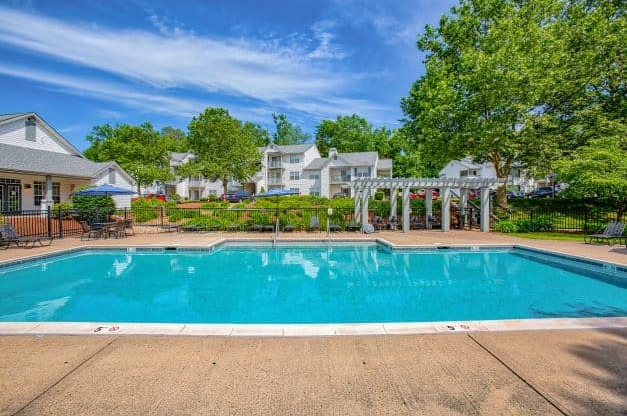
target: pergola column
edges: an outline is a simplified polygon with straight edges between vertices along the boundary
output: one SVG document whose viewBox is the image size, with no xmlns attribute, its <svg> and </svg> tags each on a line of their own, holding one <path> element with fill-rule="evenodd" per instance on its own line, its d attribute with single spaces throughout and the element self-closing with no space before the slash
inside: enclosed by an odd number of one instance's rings
<svg viewBox="0 0 627 416">
<path fill-rule="evenodd" d="M 46 186 L 45 193 L 45 197 L 41 204 L 41 208 L 42 210 L 46 210 L 53 205 L 53 188 L 52 177 L 51 175 L 47 175 L 45 176 Z"/>
<path fill-rule="evenodd" d="M 362 199 L 361 222 L 362 226 L 365 224 L 367 224 L 369 220 L 368 215 L 368 203 L 370 191 L 369 188 L 366 188 L 362 189 Z"/>
<path fill-rule="evenodd" d="M 431 229 L 431 224 L 429 220 L 430 218 L 433 214 L 433 194 L 432 190 L 427 188 L 425 191 L 425 224 L 427 229 Z"/>
<path fill-rule="evenodd" d="M 411 187 L 407 186 L 403 188 L 402 195 L 402 223 L 403 233 L 408 233 L 410 224 L 410 199 L 409 195 L 410 193 L 410 188 Z"/>
<path fill-rule="evenodd" d="M 441 228 L 444 233 L 450 231 L 450 210 L 451 194 L 451 190 L 449 186 L 441 188 L 442 193 L 441 198 L 442 196 L 441 219 Z"/>
<path fill-rule="evenodd" d="M 466 207 L 468 200 L 469 189 L 467 188 L 460 188 L 460 205 L 459 209 L 460 227 L 463 230 L 465 225 Z"/>
<path fill-rule="evenodd" d="M 355 189 L 354 202 L 354 215 L 353 219 L 354 223 L 361 223 L 360 217 L 361 197 L 361 188 L 357 188 Z"/>
<path fill-rule="evenodd" d="M 390 195 L 390 218 L 394 217 L 397 218 L 397 200 L 398 188 L 394 187 L 395 188 L 391 188 Z"/>
<path fill-rule="evenodd" d="M 483 232 L 489 232 L 490 226 L 489 228 L 490 210 L 490 199 L 489 201 L 490 188 L 482 187 L 480 190 L 480 230 Z"/>
</svg>

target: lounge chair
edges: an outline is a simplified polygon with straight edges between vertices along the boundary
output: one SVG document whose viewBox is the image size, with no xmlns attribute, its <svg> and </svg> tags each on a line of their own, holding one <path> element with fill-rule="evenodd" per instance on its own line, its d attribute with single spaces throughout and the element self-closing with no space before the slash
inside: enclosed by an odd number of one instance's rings
<svg viewBox="0 0 627 416">
<path fill-rule="evenodd" d="M 310 218 L 310 224 L 308 228 L 307 227 L 307 231 L 316 231 L 314 230 L 320 231 L 320 222 L 318 217 L 316 216 L 314 216 Z"/>
<path fill-rule="evenodd" d="M 436 217 L 432 215 L 428 215 L 427 218 L 427 228 L 431 229 L 436 228 L 441 228 L 441 224 L 440 220 Z"/>
<path fill-rule="evenodd" d="M 284 226 L 283 229 L 284 232 L 294 232 L 296 230 L 296 226 L 294 225 L 288 224 Z"/>
<path fill-rule="evenodd" d="M 261 232 L 265 231 L 263 229 L 264 226 L 261 224 L 253 224 L 248 227 L 248 231 L 255 232 Z"/>
<path fill-rule="evenodd" d="M 620 244 L 625 226 L 622 222 L 610 222 L 605 229 L 602 234 L 593 234 L 584 236 L 584 242 L 587 244 L 592 244 L 595 242 L 607 242 L 608 245 L 613 244 L 617 239 Z"/>
<path fill-rule="evenodd" d="M 410 229 L 421 229 L 425 228 L 425 223 L 420 221 L 418 217 L 416 216 L 411 216 L 409 226 L 410 224 Z"/>
<path fill-rule="evenodd" d="M 363 225 L 362 223 L 361 231 L 362 233 L 367 234 L 374 233 L 375 231 L 375 229 L 373 225 L 369 223 L 364 223 Z"/>
<path fill-rule="evenodd" d="M 346 230 L 349 231 L 359 231 L 361 227 L 360 224 L 354 223 L 356 222 L 351 222 L 346 226 Z"/>
<path fill-rule="evenodd" d="M 329 226 L 329 230 L 332 232 L 342 232 L 343 230 L 342 226 L 341 226 L 337 224 L 330 224 Z"/>
<path fill-rule="evenodd" d="M 117 238 L 126 237 L 125 224 L 124 220 L 120 220 L 118 221 L 117 221 L 113 224 L 109 225 L 104 231 L 108 237 L 113 237 Z"/>
<path fill-rule="evenodd" d="M 78 221 L 81 226 L 81 235 L 80 240 L 84 240 L 86 237 L 88 241 L 91 238 L 99 238 L 103 236 L 103 231 L 101 227 L 93 227 L 89 225 L 86 221 Z"/>
<path fill-rule="evenodd" d="M 7 247 L 14 242 L 18 247 L 27 248 L 31 248 L 35 247 L 35 244 L 39 243 L 40 246 L 49 246 L 52 242 L 52 238 L 48 237 L 39 237 L 35 236 L 31 237 L 23 237 L 18 234 L 13 225 L 9 224 L 2 224 L 0 227 L 0 240 L 7 244 Z M 43 241 L 48 241 L 48 244 L 44 244 Z"/>
</svg>

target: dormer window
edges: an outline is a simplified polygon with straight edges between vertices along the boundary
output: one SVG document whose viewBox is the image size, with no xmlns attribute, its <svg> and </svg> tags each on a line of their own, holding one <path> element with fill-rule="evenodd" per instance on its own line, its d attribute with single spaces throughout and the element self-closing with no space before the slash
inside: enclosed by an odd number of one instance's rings
<svg viewBox="0 0 627 416">
<path fill-rule="evenodd" d="M 34 117 L 28 117 L 26 121 L 25 122 L 25 139 L 29 141 L 36 141 L 36 121 Z"/>
</svg>

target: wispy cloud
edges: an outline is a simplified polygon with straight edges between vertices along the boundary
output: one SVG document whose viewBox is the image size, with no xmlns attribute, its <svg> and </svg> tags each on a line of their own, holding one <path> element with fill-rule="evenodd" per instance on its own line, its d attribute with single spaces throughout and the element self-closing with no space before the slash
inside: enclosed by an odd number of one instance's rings
<svg viewBox="0 0 627 416">
<path fill-rule="evenodd" d="M 301 99 L 314 95 L 335 97 L 338 91 L 344 91 L 349 84 L 341 74 L 327 69 L 324 65 L 316 66 L 315 60 L 337 56 L 341 53 L 331 47 L 329 32 L 319 32 L 320 42 L 318 49 L 308 53 L 287 48 L 279 44 L 249 39 L 216 39 L 198 36 L 190 32 L 167 29 L 167 23 L 154 17 L 154 23 L 162 27 L 159 34 L 141 30 L 113 30 L 57 20 L 46 17 L 30 14 L 0 6 L 0 42 L 51 56 L 59 60 L 95 69 L 145 83 L 157 88 L 194 88 L 207 92 L 216 92 L 232 96 L 247 97 L 266 102 L 291 102 L 294 98 Z"/>
</svg>

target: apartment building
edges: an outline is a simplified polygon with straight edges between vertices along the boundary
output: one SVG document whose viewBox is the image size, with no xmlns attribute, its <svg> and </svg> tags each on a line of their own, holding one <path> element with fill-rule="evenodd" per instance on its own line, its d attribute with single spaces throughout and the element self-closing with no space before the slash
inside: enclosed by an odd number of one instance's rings
<svg viewBox="0 0 627 416">
<path fill-rule="evenodd" d="M 327 197 L 338 195 L 353 196 L 347 183 L 356 178 L 373 177 L 392 177 L 392 161 L 388 159 L 378 159 L 378 152 L 340 153 L 335 149 L 330 149 L 329 157 L 322 159 L 315 144 L 290 145 L 284 146 L 271 144 L 259 149 L 261 157 L 259 170 L 246 182 L 229 181 L 228 190 L 242 188 L 254 194 L 277 188 L 292 190 L 302 195 L 310 194 Z M 145 191 L 163 193 L 168 196 L 175 194 L 195 200 L 204 199 L 211 195 L 220 196 L 224 193 L 221 181 L 211 181 L 201 177 L 185 177 L 163 184 L 156 184 Z M 195 156 L 191 153 L 171 153 L 171 164 L 174 174 L 179 166 L 190 161 Z"/>
</svg>

